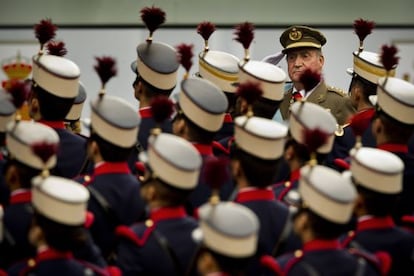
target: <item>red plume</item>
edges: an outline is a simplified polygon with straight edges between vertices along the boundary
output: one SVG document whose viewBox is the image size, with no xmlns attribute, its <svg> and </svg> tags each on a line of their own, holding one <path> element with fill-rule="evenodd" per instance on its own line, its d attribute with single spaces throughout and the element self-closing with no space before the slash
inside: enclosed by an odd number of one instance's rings
<svg viewBox="0 0 414 276">
<path fill-rule="evenodd" d="M 102 83 L 103 88 L 108 81 L 108 80 L 117 74 L 116 64 L 115 60 L 111 57 L 108 57 L 105 56 L 101 57 L 95 57 L 95 58 L 98 63 L 98 64 L 94 66 L 95 71 L 97 72 L 100 78 Z"/>
<path fill-rule="evenodd" d="M 169 118 L 170 118 L 174 110 L 174 105 L 173 103 L 168 97 L 164 96 L 158 96 L 151 101 L 151 107 L 152 115 L 155 121 L 160 124 Z"/>
<path fill-rule="evenodd" d="M 355 32 L 359 38 L 360 42 L 363 42 L 367 35 L 371 34 L 373 27 L 374 29 L 375 23 L 372 21 L 364 20 L 360 18 L 360 19 L 355 20 L 353 26 L 354 26 L 354 30 Z"/>
<path fill-rule="evenodd" d="M 236 92 L 238 96 L 242 98 L 250 105 L 254 103 L 256 101 L 262 96 L 263 92 L 261 88 L 260 89 L 260 84 L 261 83 L 257 82 L 248 81 L 240 84 L 239 85 Z"/>
<path fill-rule="evenodd" d="M 192 53 L 193 45 L 191 44 L 183 44 L 185 43 L 181 44 L 176 47 L 178 55 L 178 59 L 181 64 L 185 69 L 188 73 L 189 72 L 191 67 L 193 63 L 192 64 L 193 51 Z"/>
<path fill-rule="evenodd" d="M 165 22 L 165 18 L 166 14 L 165 13 L 162 9 L 153 6 L 151 7 L 146 7 L 142 9 L 141 10 L 141 18 L 144 23 L 150 32 L 150 37 L 151 37 L 154 31 L 159 28 L 159 26 L 163 24 Z"/>
<path fill-rule="evenodd" d="M 386 71 L 389 71 L 393 69 L 398 63 L 399 57 L 396 56 L 398 49 L 393 45 L 389 46 L 385 45 L 382 46 L 381 61 Z"/>
<path fill-rule="evenodd" d="M 226 157 L 210 157 L 205 160 L 205 165 L 203 171 L 204 178 L 206 182 L 206 184 L 210 186 L 213 190 L 218 190 L 223 186 L 225 182 L 229 180 L 230 176 L 229 167 L 229 159 Z"/>
<path fill-rule="evenodd" d="M 199 23 L 199 25 L 197 27 L 197 33 L 201 35 L 204 40 L 207 41 L 210 37 L 212 33 L 216 30 L 216 28 L 215 24 L 212 23 L 207 21 L 206 21 Z"/>
<path fill-rule="evenodd" d="M 34 26 L 35 35 L 41 45 L 41 49 L 42 49 L 44 44 L 55 37 L 57 28 L 57 26 L 52 23 L 51 19 L 44 19 Z"/>
<path fill-rule="evenodd" d="M 43 142 L 39 142 L 31 145 L 32 152 L 36 155 L 46 164 L 49 159 L 54 155 L 57 153 L 58 145 L 54 143 L 50 143 L 45 141 Z"/>
<path fill-rule="evenodd" d="M 300 77 L 300 81 L 304 87 L 305 91 L 307 92 L 313 89 L 321 80 L 321 76 L 318 72 L 310 70 L 311 69 L 306 69 L 302 74 Z"/>
<path fill-rule="evenodd" d="M 17 80 L 13 80 L 11 81 L 11 85 L 7 90 L 7 91 L 12 97 L 12 101 L 16 108 L 19 109 L 24 103 L 27 100 L 30 90 L 28 83 L 21 81 Z"/>
<path fill-rule="evenodd" d="M 316 128 L 311 130 L 309 129 L 304 129 L 304 134 L 303 132 L 304 138 L 304 143 L 310 153 L 316 153 L 318 148 L 325 144 L 326 143 L 328 138 L 328 134 L 324 131 L 319 128 Z"/>
<path fill-rule="evenodd" d="M 65 47 L 65 43 L 61 41 L 51 41 L 47 43 L 48 54 L 62 57 L 66 55 L 67 54 L 67 50 Z"/>
<path fill-rule="evenodd" d="M 254 27 L 252 23 L 248 22 L 244 22 L 237 25 L 236 24 L 234 35 L 236 36 L 235 39 L 243 45 L 244 49 L 249 49 L 250 45 L 254 38 Z"/>
</svg>

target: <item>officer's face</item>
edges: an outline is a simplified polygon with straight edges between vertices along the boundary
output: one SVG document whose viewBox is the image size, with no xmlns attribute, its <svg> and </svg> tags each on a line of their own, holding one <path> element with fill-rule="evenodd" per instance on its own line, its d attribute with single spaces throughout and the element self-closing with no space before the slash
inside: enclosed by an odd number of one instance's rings
<svg viewBox="0 0 414 276">
<path fill-rule="evenodd" d="M 300 49 L 295 49 L 288 52 L 287 55 L 288 72 L 290 79 L 294 82 L 299 82 L 300 77 L 305 70 L 309 69 L 320 74 L 321 75 L 324 62 L 324 58 L 320 51 L 321 50 L 309 48 L 298 48 Z"/>
</svg>

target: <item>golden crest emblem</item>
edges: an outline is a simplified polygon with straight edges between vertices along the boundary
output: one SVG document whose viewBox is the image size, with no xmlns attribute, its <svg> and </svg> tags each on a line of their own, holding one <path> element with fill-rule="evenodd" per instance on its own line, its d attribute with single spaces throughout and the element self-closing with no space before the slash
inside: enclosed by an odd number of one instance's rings
<svg viewBox="0 0 414 276">
<path fill-rule="evenodd" d="M 302 32 L 298 30 L 295 28 L 293 28 L 289 34 L 289 39 L 293 41 L 296 41 L 301 39 L 302 37 Z"/>
</svg>

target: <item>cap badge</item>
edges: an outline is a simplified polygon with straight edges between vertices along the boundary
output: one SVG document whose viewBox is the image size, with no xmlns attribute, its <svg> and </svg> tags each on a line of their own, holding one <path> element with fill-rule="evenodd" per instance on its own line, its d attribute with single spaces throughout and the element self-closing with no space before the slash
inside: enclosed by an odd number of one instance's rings
<svg viewBox="0 0 414 276">
<path fill-rule="evenodd" d="M 302 37 L 302 32 L 298 30 L 295 28 L 293 28 L 289 34 L 289 39 L 293 41 L 296 41 L 301 39 Z"/>
</svg>

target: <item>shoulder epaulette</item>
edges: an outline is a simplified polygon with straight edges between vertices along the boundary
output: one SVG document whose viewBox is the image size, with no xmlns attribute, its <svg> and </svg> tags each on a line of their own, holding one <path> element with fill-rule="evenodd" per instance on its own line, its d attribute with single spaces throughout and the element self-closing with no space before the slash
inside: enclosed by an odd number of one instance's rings
<svg viewBox="0 0 414 276">
<path fill-rule="evenodd" d="M 131 241 L 138 246 L 141 247 L 145 244 L 150 236 L 154 229 L 155 228 L 153 224 L 149 225 L 148 226 L 146 221 L 145 224 L 144 224 L 146 228 L 143 233 L 142 237 L 139 237 L 132 231 L 130 227 L 123 225 L 118 226 L 115 231 L 116 235 L 116 236 L 125 238 Z"/>
<path fill-rule="evenodd" d="M 327 90 L 330 92 L 333 92 L 343 97 L 346 96 L 347 96 L 348 93 L 344 90 L 343 89 L 331 86 L 327 86 Z"/>
</svg>

